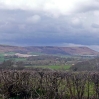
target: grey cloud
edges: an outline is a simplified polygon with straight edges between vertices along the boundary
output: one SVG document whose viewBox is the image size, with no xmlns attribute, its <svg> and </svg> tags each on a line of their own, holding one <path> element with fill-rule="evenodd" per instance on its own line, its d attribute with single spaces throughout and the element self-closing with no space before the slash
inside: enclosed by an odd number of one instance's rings
<svg viewBox="0 0 99 99">
<path fill-rule="evenodd" d="M 34 23 L 38 23 L 36 22 L 40 21 L 41 17 L 38 15 L 34 15 L 30 17 L 27 19 L 27 22 Z"/>
<path fill-rule="evenodd" d="M 82 3 L 79 3 L 75 6 L 77 6 L 75 10 L 75 12 L 83 13 L 87 13 L 87 12 L 99 10 L 99 1 L 97 0 L 89 0 L 91 1 L 86 1 Z"/>
<path fill-rule="evenodd" d="M 12 41 L 12 44 L 16 44 L 23 45 L 23 44 L 28 45 L 56 45 L 66 43 L 70 43 L 81 44 L 85 45 L 98 44 L 98 36 L 99 36 L 98 34 L 96 39 L 96 34 L 92 33 L 90 33 L 86 26 L 87 22 L 86 20 L 82 18 L 80 20 L 80 16 L 82 15 L 76 15 L 76 14 L 68 16 L 62 16 L 57 18 L 53 18 L 45 15 L 44 14 L 43 12 L 37 13 L 39 12 L 31 12 L 20 10 L 0 10 L 0 12 L 3 12 L 3 15 L 0 16 L 0 19 L 2 19 L 2 22 L 0 22 L 0 26 L 2 26 L 2 28 L 0 28 L 0 42 L 4 42 L 8 44 L 9 42 L 9 45 Z M 31 22 L 27 22 L 27 19 L 30 18 L 32 17 L 30 16 L 34 16 L 36 15 L 40 16 L 41 19 L 35 24 Z M 86 29 L 85 29 L 83 25 L 85 25 Z M 89 20 L 89 16 L 86 16 L 88 18 Z M 92 30 L 90 27 L 90 31 Z M 82 16 L 84 17 L 86 15 Z"/>
<path fill-rule="evenodd" d="M 99 24 L 97 24 L 93 23 L 92 26 L 94 28 L 99 28 Z"/>
<path fill-rule="evenodd" d="M 74 28 L 82 28 L 83 26 L 83 24 L 81 23 L 73 24 L 72 22 L 71 26 Z"/>
</svg>

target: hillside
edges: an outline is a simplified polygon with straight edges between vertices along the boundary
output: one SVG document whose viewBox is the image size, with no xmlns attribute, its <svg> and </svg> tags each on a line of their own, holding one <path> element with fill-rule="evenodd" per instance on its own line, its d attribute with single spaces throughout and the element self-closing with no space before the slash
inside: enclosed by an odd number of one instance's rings
<svg viewBox="0 0 99 99">
<path fill-rule="evenodd" d="M 16 52 L 21 53 L 26 53 L 30 52 L 35 53 L 50 54 L 55 54 L 70 55 L 99 55 L 99 52 L 93 50 L 87 47 L 61 47 L 47 46 L 32 46 L 26 47 L 12 46 L 4 45 L 0 45 L 0 53 L 5 52 L 14 52 L 18 53 Z"/>
<path fill-rule="evenodd" d="M 27 52 L 27 48 L 26 50 L 24 47 L 14 46 L 4 45 L 0 45 L 0 53 L 5 52 Z"/>
<path fill-rule="evenodd" d="M 93 50 L 87 47 L 56 47 L 48 46 L 44 46 L 40 47 L 37 46 L 33 47 L 26 47 L 26 49 L 32 52 L 36 52 L 48 54 L 57 54 L 70 55 L 99 55 L 99 52 Z"/>
</svg>

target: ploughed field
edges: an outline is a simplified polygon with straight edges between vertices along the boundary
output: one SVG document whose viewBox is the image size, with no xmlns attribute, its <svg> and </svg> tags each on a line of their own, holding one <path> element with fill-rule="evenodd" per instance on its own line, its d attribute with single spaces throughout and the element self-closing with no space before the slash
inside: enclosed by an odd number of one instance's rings
<svg viewBox="0 0 99 99">
<path fill-rule="evenodd" d="M 42 69 L 36 68 L 37 69 L 27 70 L 1 70 L 0 73 L 0 99 L 99 99 L 99 73 L 97 72 L 73 72 L 59 71 L 46 69 Z"/>
</svg>

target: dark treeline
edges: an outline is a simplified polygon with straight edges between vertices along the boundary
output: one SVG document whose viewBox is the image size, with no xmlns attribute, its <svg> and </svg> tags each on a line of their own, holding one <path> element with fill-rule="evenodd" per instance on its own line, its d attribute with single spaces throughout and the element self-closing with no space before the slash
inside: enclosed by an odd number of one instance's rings
<svg viewBox="0 0 99 99">
<path fill-rule="evenodd" d="M 46 66 L 51 65 L 66 65 L 68 61 L 74 61 L 74 58 L 67 58 L 61 57 L 50 55 L 42 55 L 40 56 L 32 56 L 28 58 L 27 59 L 26 63 L 30 63 L 30 65 L 35 66 L 41 66 L 48 65 Z"/>
<path fill-rule="evenodd" d="M 8 56 L 4 57 L 5 61 L 3 62 L 10 62 L 7 60 L 13 61 L 15 66 L 16 65 L 18 64 L 15 64 L 21 61 L 23 62 L 24 66 L 44 66 L 57 65 L 64 65 L 68 64 L 69 61 L 70 62 L 77 60 L 78 59 L 72 58 L 68 58 L 70 57 L 65 58 L 67 57 L 62 57 L 50 55 L 46 55 L 32 56 L 25 58 L 22 59 L 26 61 L 19 60 L 21 59 L 19 57 L 14 55 L 15 56 Z M 2 67 L 4 64 L 1 64 Z M 71 63 L 69 63 L 69 64 L 73 64 Z M 17 60 L 19 61 L 16 61 Z"/>
<path fill-rule="evenodd" d="M 80 62 L 77 63 L 72 66 L 71 67 L 70 69 L 74 71 L 99 71 L 99 57 L 92 59 Z"/>
<path fill-rule="evenodd" d="M 11 60 L 6 60 L 5 62 L 5 60 L 1 63 L 0 64 L 0 70 L 3 70 L 1 69 L 6 70 L 8 69 L 13 70 L 21 70 L 25 69 L 24 64 L 24 62 L 22 61 L 15 62 Z"/>
<path fill-rule="evenodd" d="M 4 70 L 0 71 L 0 99 L 99 99 L 99 73 L 95 72 L 72 72 L 58 71 L 54 71 L 46 69 L 34 69 L 32 70 Z"/>
</svg>

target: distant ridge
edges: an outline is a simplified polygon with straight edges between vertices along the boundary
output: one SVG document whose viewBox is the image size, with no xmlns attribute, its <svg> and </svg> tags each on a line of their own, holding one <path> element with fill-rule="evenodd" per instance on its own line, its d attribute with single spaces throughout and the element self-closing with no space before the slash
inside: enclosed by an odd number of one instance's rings
<svg viewBox="0 0 99 99">
<path fill-rule="evenodd" d="M 56 54 L 71 55 L 99 55 L 99 52 L 93 50 L 87 47 L 63 47 L 49 46 L 36 46 L 22 47 L 16 46 L 4 45 L 0 45 L 0 53 L 5 52 L 15 52 L 26 53 L 31 52 L 35 53 L 50 54 Z"/>
<path fill-rule="evenodd" d="M 72 55 L 99 55 L 99 52 L 93 50 L 87 47 L 61 47 L 47 46 L 40 46 L 42 47 L 38 46 L 40 47 L 37 46 L 33 47 L 35 46 L 31 47 L 27 47 L 28 50 L 35 52 L 39 52 L 49 54 L 59 54 Z"/>
</svg>

